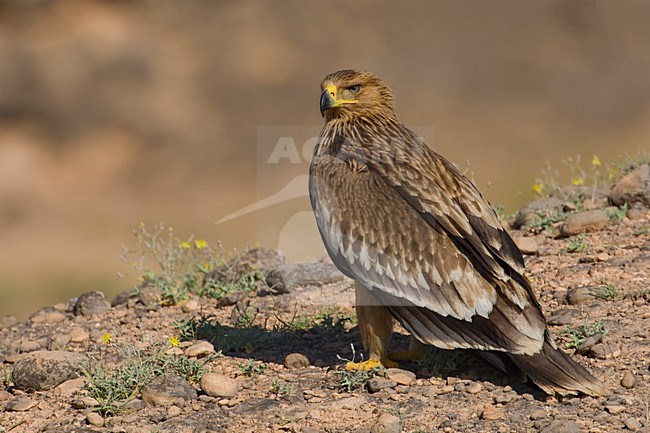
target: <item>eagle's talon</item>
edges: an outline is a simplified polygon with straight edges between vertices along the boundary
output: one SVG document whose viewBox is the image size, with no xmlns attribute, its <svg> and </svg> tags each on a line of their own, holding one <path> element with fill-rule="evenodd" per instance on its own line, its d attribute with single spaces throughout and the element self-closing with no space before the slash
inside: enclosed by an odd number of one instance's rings
<svg viewBox="0 0 650 433">
<path fill-rule="evenodd" d="M 364 371 L 368 372 L 378 368 L 396 368 L 399 364 L 389 359 L 385 358 L 380 361 L 376 359 L 370 359 L 366 361 L 358 362 L 359 363 L 349 361 L 345 366 L 345 370 L 350 371 Z"/>
</svg>

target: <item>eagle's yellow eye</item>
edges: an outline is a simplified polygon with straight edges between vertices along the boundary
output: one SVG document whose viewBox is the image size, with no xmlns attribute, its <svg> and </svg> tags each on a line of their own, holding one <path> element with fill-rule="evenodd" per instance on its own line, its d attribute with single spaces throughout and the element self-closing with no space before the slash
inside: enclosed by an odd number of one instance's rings
<svg viewBox="0 0 650 433">
<path fill-rule="evenodd" d="M 354 94 L 358 93 L 361 88 L 361 86 L 359 85 L 354 85 L 349 87 L 348 86 L 348 90 L 352 93 Z"/>
</svg>

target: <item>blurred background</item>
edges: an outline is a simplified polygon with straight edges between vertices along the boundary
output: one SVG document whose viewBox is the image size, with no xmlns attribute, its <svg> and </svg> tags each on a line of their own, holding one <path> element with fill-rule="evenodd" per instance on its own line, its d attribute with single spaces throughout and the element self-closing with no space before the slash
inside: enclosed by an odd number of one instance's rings
<svg viewBox="0 0 650 433">
<path fill-rule="evenodd" d="M 650 147 L 650 3 L 645 1 L 496 1 L 330 2 L 276 1 L 254 2 L 206 1 L 2 0 L 0 10 L 0 313 L 24 318 L 38 308 L 95 289 L 113 295 L 133 283 L 116 275 L 129 269 L 119 259 L 122 244 L 133 244 L 132 228 L 166 221 L 182 239 L 194 235 L 213 244 L 220 240 L 228 247 L 260 244 L 284 249 L 291 261 L 323 255 L 305 190 L 310 147 L 322 124 L 318 109 L 319 83 L 327 73 L 349 67 L 373 70 L 389 83 L 397 97 L 397 113 L 403 121 L 421 131 L 431 146 L 464 168 L 468 160 L 476 181 L 491 202 L 512 211 L 532 197 L 531 186 L 546 161 L 563 173 L 562 158 L 579 155 L 589 162 L 595 153 L 605 162 Z"/>
</svg>

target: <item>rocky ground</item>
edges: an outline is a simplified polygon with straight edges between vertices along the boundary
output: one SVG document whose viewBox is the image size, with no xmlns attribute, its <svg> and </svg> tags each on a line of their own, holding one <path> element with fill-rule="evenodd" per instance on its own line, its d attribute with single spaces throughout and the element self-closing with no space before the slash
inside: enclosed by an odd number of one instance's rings
<svg viewBox="0 0 650 433">
<path fill-rule="evenodd" d="M 537 432 L 552 433 L 636 431 L 650 432 L 650 210 L 650 166 L 643 166 L 610 191 L 596 192 L 583 188 L 569 188 L 528 205 L 507 225 L 526 257 L 528 273 L 557 341 L 610 388 L 610 397 L 549 397 L 533 387 L 502 375 L 466 353 L 431 350 L 423 360 L 367 375 L 340 370 L 346 359 L 360 359 L 360 339 L 354 317 L 352 284 L 326 262 L 286 264 L 280 252 L 260 248 L 246 252 L 237 265 L 246 276 L 253 269 L 259 277 L 250 290 L 234 291 L 216 299 L 196 295 L 170 306 L 151 285 L 125 292 L 109 303 L 100 292 L 88 292 L 68 302 L 39 310 L 23 323 L 9 316 L 0 319 L 0 432 L 303 432 Z M 405 332 L 397 332 L 392 343 L 397 347 L 409 344 Z"/>
</svg>

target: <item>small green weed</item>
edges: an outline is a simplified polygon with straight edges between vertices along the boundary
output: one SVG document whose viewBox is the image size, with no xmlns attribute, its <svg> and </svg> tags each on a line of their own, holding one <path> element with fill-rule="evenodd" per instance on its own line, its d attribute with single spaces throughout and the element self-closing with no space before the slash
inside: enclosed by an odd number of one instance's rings
<svg viewBox="0 0 650 433">
<path fill-rule="evenodd" d="M 247 376 L 252 377 L 257 376 L 263 374 L 268 367 L 268 363 L 258 363 L 252 359 L 248 359 L 248 360 L 238 365 L 242 373 Z"/>
<path fill-rule="evenodd" d="M 205 364 L 220 354 L 207 358 L 200 362 L 181 356 L 173 356 L 163 353 L 168 347 L 165 343 L 156 347 L 150 355 L 140 349 L 130 346 L 125 347 L 122 352 L 126 360 L 122 365 L 114 369 L 110 368 L 101 360 L 85 367 L 82 371 L 88 381 L 84 388 L 90 396 L 94 398 L 100 403 L 98 411 L 104 414 L 116 414 L 121 412 L 125 404 L 138 395 L 143 388 L 161 374 L 171 372 L 175 373 L 192 383 L 198 382 L 205 373 Z"/>
<path fill-rule="evenodd" d="M 568 245 L 566 249 L 568 253 L 575 253 L 584 251 L 588 248 L 588 244 L 585 240 L 585 235 L 580 235 L 568 240 Z"/>
<path fill-rule="evenodd" d="M 605 211 L 609 218 L 611 222 L 618 222 L 623 221 L 626 215 L 628 208 L 628 206 L 626 202 L 624 205 L 614 210 L 609 209 L 611 208 L 606 208 Z"/>
<path fill-rule="evenodd" d="M 599 292 L 595 296 L 600 299 L 607 300 L 611 300 L 615 299 L 620 295 L 615 285 L 607 282 L 604 278 L 601 278 L 600 282 L 602 285 Z"/>
<path fill-rule="evenodd" d="M 533 216 L 531 223 L 530 228 L 533 233 L 540 233 L 544 231 L 551 231 L 554 224 L 563 221 L 567 218 L 568 214 L 564 212 L 560 209 L 555 209 L 551 211 L 536 211 L 536 215 Z"/>
<path fill-rule="evenodd" d="M 339 376 L 339 385 L 341 389 L 351 394 L 355 390 L 364 387 L 368 381 L 374 377 L 385 368 L 381 367 L 377 367 L 367 371 L 363 370 L 352 370 L 338 369 L 334 371 L 335 375 Z M 346 364 L 351 363 L 356 363 L 357 354 L 353 344 L 351 346 L 352 356 L 350 360 L 337 355 L 338 359 L 345 362 Z M 364 355 L 360 354 L 359 358 L 362 359 Z"/>
<path fill-rule="evenodd" d="M 160 223 L 150 229 L 142 222 L 139 227 L 133 231 L 136 241 L 134 250 L 124 245 L 121 259 L 134 270 L 141 273 L 142 284 L 154 287 L 159 293 L 162 305 L 173 305 L 188 299 L 191 293 L 201 297 L 219 299 L 231 293 L 238 291 L 248 292 L 256 289 L 256 281 L 262 278 L 259 271 L 254 270 L 242 276 L 235 271 L 241 257 L 237 252 L 227 253 L 219 243 L 214 249 L 204 240 L 191 237 L 184 241 L 176 237 L 172 228 Z"/>
<path fill-rule="evenodd" d="M 274 379 L 272 383 L 271 390 L 274 394 L 279 395 L 289 394 L 292 390 L 291 386 L 287 383 L 278 379 Z"/>
<path fill-rule="evenodd" d="M 605 335 L 609 332 L 609 328 L 605 327 L 602 321 L 597 321 L 592 323 L 580 325 L 576 328 L 571 328 L 568 324 L 560 334 L 566 336 L 571 340 L 565 344 L 565 348 L 576 348 L 582 344 L 586 339 L 598 333 Z"/>
</svg>

